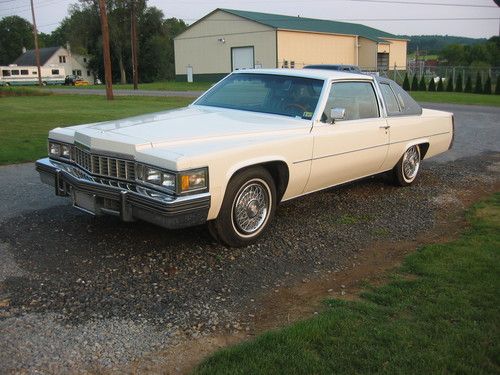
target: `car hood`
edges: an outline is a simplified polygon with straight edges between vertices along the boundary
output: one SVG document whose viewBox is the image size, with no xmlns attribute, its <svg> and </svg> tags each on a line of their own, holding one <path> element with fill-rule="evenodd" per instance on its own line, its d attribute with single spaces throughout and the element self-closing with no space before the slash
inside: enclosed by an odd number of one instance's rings
<svg viewBox="0 0 500 375">
<path fill-rule="evenodd" d="M 186 108 L 143 115 L 119 120 L 55 129 L 49 133 L 49 137 L 82 145 L 96 151 L 111 152 L 118 155 L 131 156 L 135 157 L 139 153 L 154 149 L 162 149 L 164 156 L 170 159 L 175 159 L 183 155 L 183 145 L 208 142 L 212 143 L 225 140 L 259 136 L 269 137 L 276 133 L 291 132 L 310 127 L 311 123 L 307 120 L 276 115 L 193 105 Z M 173 150 L 168 154 L 168 149 Z"/>
</svg>

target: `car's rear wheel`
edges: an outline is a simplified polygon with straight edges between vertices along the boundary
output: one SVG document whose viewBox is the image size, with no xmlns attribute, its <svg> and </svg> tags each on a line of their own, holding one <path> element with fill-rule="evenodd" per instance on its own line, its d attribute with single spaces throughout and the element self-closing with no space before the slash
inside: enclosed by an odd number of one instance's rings
<svg viewBox="0 0 500 375">
<path fill-rule="evenodd" d="M 246 246 L 256 241 L 265 231 L 273 217 L 276 209 L 276 191 L 275 184 L 271 176 L 267 170 L 261 167 L 256 167 L 242 171 L 232 178 L 228 186 L 218 218 L 208 223 L 210 232 L 215 239 L 229 246 L 236 247 Z"/>
<path fill-rule="evenodd" d="M 421 154 L 419 145 L 415 145 L 408 148 L 394 168 L 393 171 L 393 180 L 396 185 L 401 186 L 407 186 L 413 183 L 417 177 L 420 169 L 421 159 Z"/>
</svg>

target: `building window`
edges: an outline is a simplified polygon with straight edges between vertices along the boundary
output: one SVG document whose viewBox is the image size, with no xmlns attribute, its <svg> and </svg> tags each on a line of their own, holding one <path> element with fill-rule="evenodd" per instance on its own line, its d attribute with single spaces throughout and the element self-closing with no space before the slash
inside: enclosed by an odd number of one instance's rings
<svg viewBox="0 0 500 375">
<path fill-rule="evenodd" d="M 29 71 L 27 70 L 21 70 L 21 75 L 29 75 Z"/>
<path fill-rule="evenodd" d="M 59 56 L 59 62 L 62 63 L 66 63 L 66 56 Z"/>
<path fill-rule="evenodd" d="M 87 58 L 85 56 L 83 59 L 84 64 L 85 63 L 87 62 Z"/>
<path fill-rule="evenodd" d="M 58 75 L 59 74 L 59 70 L 57 69 L 52 69 L 52 75 Z"/>
<path fill-rule="evenodd" d="M 81 76 L 82 75 L 82 71 L 80 70 L 75 71 L 78 73 L 75 75 Z"/>
<path fill-rule="evenodd" d="M 89 78 L 91 74 L 90 70 L 87 70 L 87 75 Z"/>
<path fill-rule="evenodd" d="M 283 68 L 288 68 L 288 60 L 284 60 Z"/>
<path fill-rule="evenodd" d="M 293 69 L 295 68 L 295 62 L 294 61 L 290 61 L 290 68 Z"/>
<path fill-rule="evenodd" d="M 72 75 L 76 75 L 76 70 L 72 70 Z"/>
<path fill-rule="evenodd" d="M 37 71 L 32 71 L 33 76 L 34 75 L 37 75 Z"/>
<path fill-rule="evenodd" d="M 13 70 L 11 71 L 12 75 L 19 75 L 19 70 Z"/>
<path fill-rule="evenodd" d="M 2 76 L 9 76 L 11 75 L 10 70 L 2 70 Z"/>
</svg>

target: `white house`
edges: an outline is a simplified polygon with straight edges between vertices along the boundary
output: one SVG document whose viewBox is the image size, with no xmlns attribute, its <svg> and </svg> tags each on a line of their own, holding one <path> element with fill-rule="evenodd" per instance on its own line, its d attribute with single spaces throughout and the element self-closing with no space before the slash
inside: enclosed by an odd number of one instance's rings
<svg viewBox="0 0 500 375">
<path fill-rule="evenodd" d="M 89 81 L 92 85 L 95 81 L 95 76 L 92 71 L 88 68 L 88 57 L 71 53 L 70 48 L 58 47 L 48 47 L 46 48 L 40 48 L 40 63 L 41 67 L 63 67 L 67 75 L 72 75 L 79 76 L 83 79 Z M 12 63 L 12 65 L 23 66 L 36 66 L 35 50 L 27 50 Z"/>
</svg>

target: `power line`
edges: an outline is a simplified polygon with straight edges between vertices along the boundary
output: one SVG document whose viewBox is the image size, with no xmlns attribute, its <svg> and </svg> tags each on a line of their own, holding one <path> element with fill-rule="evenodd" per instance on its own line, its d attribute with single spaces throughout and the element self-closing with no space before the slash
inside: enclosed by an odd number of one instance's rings
<svg viewBox="0 0 500 375">
<path fill-rule="evenodd" d="M 500 17 L 450 17 L 448 18 L 366 18 L 346 19 L 324 20 L 325 21 L 452 21 L 475 20 L 499 20 Z M 237 20 L 233 19 L 213 19 L 206 21 L 213 22 L 248 22 L 248 20 L 246 19 Z M 302 22 L 305 17 L 297 17 L 296 20 L 292 19 L 287 19 L 287 22 Z M 263 22 L 270 21 L 282 21 L 282 18 L 266 18 L 261 21 Z M 187 21 L 195 21 L 200 18 L 180 18 Z"/>
<path fill-rule="evenodd" d="M 452 3 L 441 3 L 413 1 L 408 1 L 386 0 L 343 0 L 346 1 L 357 2 L 380 3 L 384 3 L 401 4 L 410 5 L 441 6 L 464 7 L 492 8 L 497 8 L 497 6 L 493 5 L 468 4 Z"/>
</svg>

